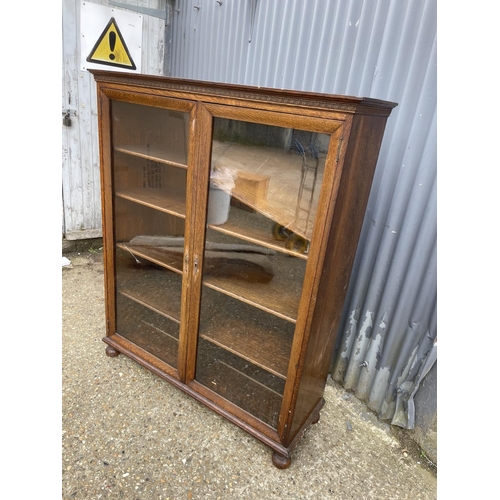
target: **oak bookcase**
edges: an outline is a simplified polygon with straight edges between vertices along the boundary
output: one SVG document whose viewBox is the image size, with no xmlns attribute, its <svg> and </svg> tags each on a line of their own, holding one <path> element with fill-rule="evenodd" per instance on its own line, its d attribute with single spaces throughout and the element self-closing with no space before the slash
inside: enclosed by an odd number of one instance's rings
<svg viewBox="0 0 500 500">
<path fill-rule="evenodd" d="M 350 274 L 386 122 L 396 104 L 372 99 L 271 89 L 93 70 L 97 85 L 103 218 L 106 314 L 106 354 L 111 357 L 123 353 L 260 440 L 273 450 L 273 464 L 281 469 L 289 466 L 293 449 L 309 425 L 317 422 L 324 402 L 323 395 Z"/>
</svg>

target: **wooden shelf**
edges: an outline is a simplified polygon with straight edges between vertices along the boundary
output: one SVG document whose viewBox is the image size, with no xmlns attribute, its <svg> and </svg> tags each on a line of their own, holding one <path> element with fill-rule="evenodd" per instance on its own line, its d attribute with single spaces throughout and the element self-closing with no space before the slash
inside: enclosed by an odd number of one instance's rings
<svg viewBox="0 0 500 500">
<path fill-rule="evenodd" d="M 203 291 L 200 325 L 200 336 L 226 350 L 235 354 L 274 375 L 283 379 L 286 377 L 289 356 L 294 329 L 294 325 L 262 310 L 258 311 L 241 301 L 209 289 Z M 179 323 L 181 304 L 181 276 L 164 270 L 146 266 L 140 267 L 122 245 L 118 245 L 120 252 L 117 261 L 121 263 L 117 268 L 118 293 L 139 305 L 167 318 L 175 323 Z"/>
<path fill-rule="evenodd" d="M 200 328 L 200 336 L 265 370 L 280 378 L 285 380 L 294 331 L 293 325 L 263 311 L 256 311 L 250 306 L 237 300 L 204 290 L 202 297 Z"/>
<path fill-rule="evenodd" d="M 119 293 L 131 300 L 132 300 L 143 306 L 148 308 L 153 311 L 164 316 L 174 322 L 180 325 L 180 319 L 179 321 L 180 314 L 176 312 L 174 313 L 170 313 L 163 310 L 163 309 L 143 300 L 137 295 L 135 290 L 132 289 L 128 290 L 120 290 Z"/>
<path fill-rule="evenodd" d="M 257 278 L 253 277 L 251 271 L 247 272 L 244 265 L 238 261 L 232 262 L 228 260 L 212 266 L 211 260 L 207 259 L 204 264 L 203 277 L 203 282 L 205 286 L 267 312 L 294 324 L 296 323 L 306 265 L 305 260 L 292 257 L 283 253 L 271 251 L 271 255 L 264 255 L 260 257 L 266 261 L 267 265 L 263 279 L 258 279 L 258 271 L 255 271 Z M 207 232 L 207 244 L 234 244 L 236 240 L 232 233 L 212 231 Z M 260 245 L 262 240 L 253 240 L 242 238 L 253 243 L 258 243 L 257 248 L 270 246 L 272 245 Z M 260 232 L 264 235 L 266 230 L 261 227 Z"/>
<path fill-rule="evenodd" d="M 118 316 L 117 333 L 172 366 L 177 368 L 178 338 L 179 325 L 158 314 L 153 311 L 122 295 L 118 294 L 117 299 L 117 308 Z"/>
<path fill-rule="evenodd" d="M 161 163 L 181 168 L 187 169 L 187 160 L 184 155 L 170 151 L 166 148 L 162 148 L 157 146 L 149 147 L 138 145 L 128 145 L 124 146 L 114 146 L 115 151 L 150 160 Z"/>
<path fill-rule="evenodd" d="M 230 207 L 229 216 L 227 222 L 222 225 L 209 225 L 210 229 L 253 243 L 258 244 L 271 249 L 306 260 L 307 260 L 307 254 L 292 250 L 287 249 L 283 241 L 276 240 L 273 236 L 273 231 L 274 221 L 257 212 L 252 212 L 234 207 Z"/>
<path fill-rule="evenodd" d="M 198 345 L 198 366 L 196 374 L 196 380 L 204 385 L 214 392 L 233 402 L 272 427 L 276 427 L 283 398 L 284 384 L 283 380 L 261 370 L 255 366 L 201 338 Z"/>
<path fill-rule="evenodd" d="M 281 469 L 289 466 L 293 450 L 310 424 L 317 421 L 349 282 L 386 121 L 394 104 L 376 100 L 173 79 L 148 75 L 92 70 L 97 86 L 104 243 L 105 247 L 106 339 L 108 357 L 124 353 L 274 449 L 273 464 Z M 229 202 L 229 216 L 223 224 L 211 224 L 225 219 Z M 291 233 L 283 236 L 279 225 Z"/>
<path fill-rule="evenodd" d="M 295 325 L 297 317 L 298 307 L 300 299 L 300 291 L 295 283 L 291 282 L 285 277 L 278 279 L 281 283 L 265 284 L 239 281 L 233 278 L 225 277 L 215 277 L 205 276 L 203 284 L 207 287 L 250 305 L 289 322 Z M 283 288 L 282 283 L 290 283 L 291 288 Z"/>
<path fill-rule="evenodd" d="M 124 189 L 115 191 L 115 195 L 121 198 L 141 204 L 151 208 L 159 210 L 181 218 L 185 219 L 186 215 L 186 201 L 180 196 L 175 196 L 170 194 L 166 194 L 164 190 L 160 189 L 144 188 L 134 188 L 132 189 Z"/>
<path fill-rule="evenodd" d="M 182 252 L 178 253 L 171 253 L 159 247 L 154 247 L 136 246 L 125 243 L 118 243 L 117 247 L 127 252 L 132 255 L 145 259 L 150 262 L 180 274 L 182 274 L 183 255 Z"/>
<path fill-rule="evenodd" d="M 203 278 L 203 284 L 207 287 L 274 315 L 291 323 L 296 323 L 303 279 L 305 271 L 305 262 L 300 259 L 296 259 L 280 254 L 259 257 L 268 262 L 272 275 L 266 274 L 264 280 L 258 280 L 259 271 L 250 267 L 248 271 L 240 260 L 232 261 L 224 257 L 218 258 L 216 252 L 206 251 Z M 129 242 L 121 242 L 116 245 L 130 254 L 181 274 L 183 267 L 183 246 L 173 247 L 135 245 Z M 181 242 L 183 238 L 174 238 Z M 235 253 L 229 255 L 239 255 Z"/>
<path fill-rule="evenodd" d="M 182 278 L 177 273 L 148 266 L 139 267 L 136 265 L 132 267 L 117 266 L 117 276 L 118 292 L 130 299 L 146 307 L 178 324 L 180 323 Z M 133 257 L 128 254 L 120 257 L 121 262 L 128 258 L 129 262 L 129 266 L 133 266 Z"/>
</svg>

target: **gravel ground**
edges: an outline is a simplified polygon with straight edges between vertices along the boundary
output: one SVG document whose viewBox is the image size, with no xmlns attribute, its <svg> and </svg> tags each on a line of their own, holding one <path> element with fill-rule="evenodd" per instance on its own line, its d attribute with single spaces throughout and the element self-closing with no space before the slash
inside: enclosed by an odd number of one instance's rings
<svg viewBox="0 0 500 500">
<path fill-rule="evenodd" d="M 436 499 L 437 477 L 419 463 L 418 455 L 407 452 L 392 434 L 389 426 L 379 422 L 362 403 L 331 381 L 327 384 L 320 422 L 308 430 L 293 454 L 290 469 L 279 470 L 272 466 L 270 449 L 123 355 L 113 358 L 106 357 L 102 340 L 105 331 L 102 253 L 97 251 L 64 254 L 72 264 L 62 269 L 62 392 L 62 498 L 166 500 L 188 499 L 386 499 Z"/>
</svg>

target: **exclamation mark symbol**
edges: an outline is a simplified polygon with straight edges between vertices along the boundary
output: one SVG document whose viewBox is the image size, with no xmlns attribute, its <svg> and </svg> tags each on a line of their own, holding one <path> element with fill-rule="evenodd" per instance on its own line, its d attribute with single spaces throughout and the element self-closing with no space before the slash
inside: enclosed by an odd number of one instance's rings
<svg viewBox="0 0 500 500">
<path fill-rule="evenodd" d="M 114 51 L 115 49 L 116 39 L 116 34 L 114 31 L 110 31 L 109 34 L 109 44 L 111 52 L 115 52 Z M 115 55 L 112 53 L 109 56 L 110 60 L 114 61 L 113 60 L 115 59 Z"/>
</svg>

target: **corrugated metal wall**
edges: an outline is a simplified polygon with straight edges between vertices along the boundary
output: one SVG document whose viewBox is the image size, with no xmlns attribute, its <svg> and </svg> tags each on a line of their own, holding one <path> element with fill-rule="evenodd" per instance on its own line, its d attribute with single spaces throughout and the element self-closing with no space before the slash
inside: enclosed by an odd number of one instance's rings
<svg viewBox="0 0 500 500">
<path fill-rule="evenodd" d="M 382 418 L 411 429 L 415 423 L 413 397 L 421 381 L 436 359 L 436 93 L 436 0 L 216 0 L 176 0 L 173 20 L 172 76 L 187 78 L 379 98 L 399 103 L 389 120 L 379 159 L 347 298 L 343 322 L 332 367 L 333 377 L 351 390 Z"/>
</svg>

